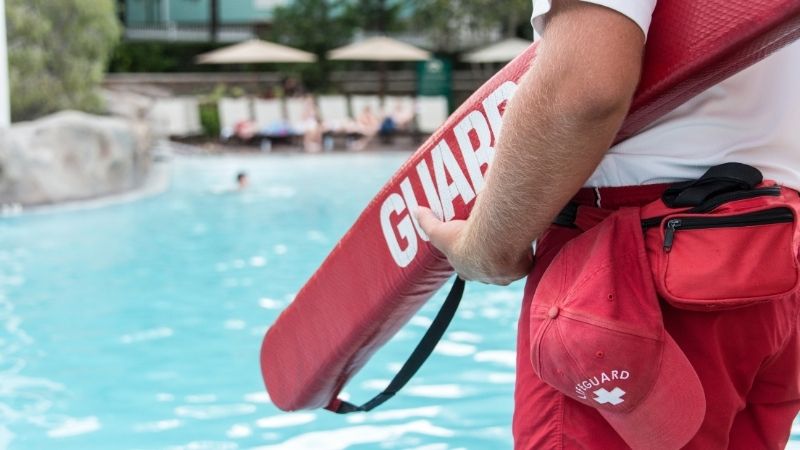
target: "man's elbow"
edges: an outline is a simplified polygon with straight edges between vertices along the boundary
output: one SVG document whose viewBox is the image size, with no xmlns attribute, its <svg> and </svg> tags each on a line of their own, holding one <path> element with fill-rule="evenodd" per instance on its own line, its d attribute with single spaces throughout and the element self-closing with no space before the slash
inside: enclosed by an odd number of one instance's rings
<svg viewBox="0 0 800 450">
<path fill-rule="evenodd" d="M 541 42 L 539 67 L 533 73 L 547 91 L 557 112 L 585 121 L 603 121 L 625 115 L 641 74 L 644 51 L 644 35 L 639 27 L 633 21 L 613 10 L 587 2 L 564 0 L 553 2 L 554 10 L 548 23 L 545 37 Z"/>
<path fill-rule="evenodd" d="M 584 123 L 590 123 L 603 122 L 611 120 L 622 120 L 628 111 L 636 85 L 636 81 L 624 80 L 583 80 L 561 82 L 556 90 L 554 106 L 562 115 Z"/>
</svg>

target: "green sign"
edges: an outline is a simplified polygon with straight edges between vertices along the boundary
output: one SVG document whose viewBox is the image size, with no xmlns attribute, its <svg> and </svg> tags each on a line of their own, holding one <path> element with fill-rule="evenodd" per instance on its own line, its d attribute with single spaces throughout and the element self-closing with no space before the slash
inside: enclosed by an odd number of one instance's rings
<svg viewBox="0 0 800 450">
<path fill-rule="evenodd" d="M 452 65 L 450 60 L 437 58 L 419 63 L 418 68 L 418 87 L 417 94 L 421 96 L 446 96 L 449 100 L 452 90 Z"/>
</svg>

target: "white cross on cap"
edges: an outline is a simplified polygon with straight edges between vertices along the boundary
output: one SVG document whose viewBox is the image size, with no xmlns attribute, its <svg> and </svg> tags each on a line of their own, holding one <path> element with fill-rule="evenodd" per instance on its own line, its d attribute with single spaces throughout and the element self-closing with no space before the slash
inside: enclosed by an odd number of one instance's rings
<svg viewBox="0 0 800 450">
<path fill-rule="evenodd" d="M 610 392 L 603 388 L 594 391 L 594 393 L 597 397 L 593 398 L 597 403 L 602 404 L 610 403 L 613 405 L 617 405 L 625 401 L 621 398 L 626 392 L 618 387 L 616 387 Z"/>
</svg>

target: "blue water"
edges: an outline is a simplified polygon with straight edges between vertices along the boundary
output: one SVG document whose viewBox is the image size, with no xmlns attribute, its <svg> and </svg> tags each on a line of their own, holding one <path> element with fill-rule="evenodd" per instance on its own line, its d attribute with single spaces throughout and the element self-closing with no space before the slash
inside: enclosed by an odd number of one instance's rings
<svg viewBox="0 0 800 450">
<path fill-rule="evenodd" d="M 460 312 L 433 357 L 401 394 L 375 412 L 344 417 L 321 411 L 285 414 L 272 407 L 262 385 L 257 352 L 264 332 L 390 174 L 400 165 L 407 154 L 360 154 L 346 155 L 176 159 L 171 190 L 157 197 L 100 209 L 0 219 L 0 448 L 21 450 L 162 449 L 179 450 L 283 449 L 287 450 L 406 449 L 426 450 L 511 448 L 510 425 L 513 385 L 515 324 L 522 284 L 503 288 L 469 285 Z M 420 338 L 441 300 L 440 295 L 371 361 L 347 389 L 353 401 L 364 400 L 381 390 Z M 216 193 L 230 186 L 238 170 L 249 172 L 252 187 L 243 193 Z"/>
<path fill-rule="evenodd" d="M 99 209 L 0 219 L 0 448 L 17 449 L 293 449 L 509 449 L 515 323 L 521 286 L 502 289 L 472 286 L 444 342 L 403 394 L 372 414 L 343 417 L 322 411 L 284 414 L 270 404 L 261 380 L 257 353 L 264 332 L 392 172 L 407 158 L 407 154 L 380 154 L 176 159 L 171 190 L 157 197 Z M 379 392 L 416 343 L 438 306 L 431 304 L 383 350 L 347 389 L 354 402 Z M 230 185 L 238 170 L 249 172 L 252 187 L 243 193 L 215 193 Z"/>
</svg>

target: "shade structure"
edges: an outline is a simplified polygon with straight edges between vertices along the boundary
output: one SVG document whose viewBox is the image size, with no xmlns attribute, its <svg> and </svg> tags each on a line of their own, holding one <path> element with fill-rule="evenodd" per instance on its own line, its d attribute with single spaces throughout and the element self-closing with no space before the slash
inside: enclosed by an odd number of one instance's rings
<svg viewBox="0 0 800 450">
<path fill-rule="evenodd" d="M 481 63 L 502 63 L 509 62 L 528 48 L 533 42 L 518 38 L 509 38 L 468 53 L 463 58 L 464 62 Z"/>
<path fill-rule="evenodd" d="M 260 63 L 312 63 L 318 59 L 314 54 L 290 47 L 257 39 L 252 39 L 202 54 L 197 57 L 197 62 L 201 64 L 237 64 Z"/>
<path fill-rule="evenodd" d="M 427 60 L 431 58 L 430 52 L 424 50 L 401 41 L 383 36 L 365 39 L 333 50 L 328 54 L 329 59 L 336 60 L 369 61 L 420 61 Z"/>
</svg>

